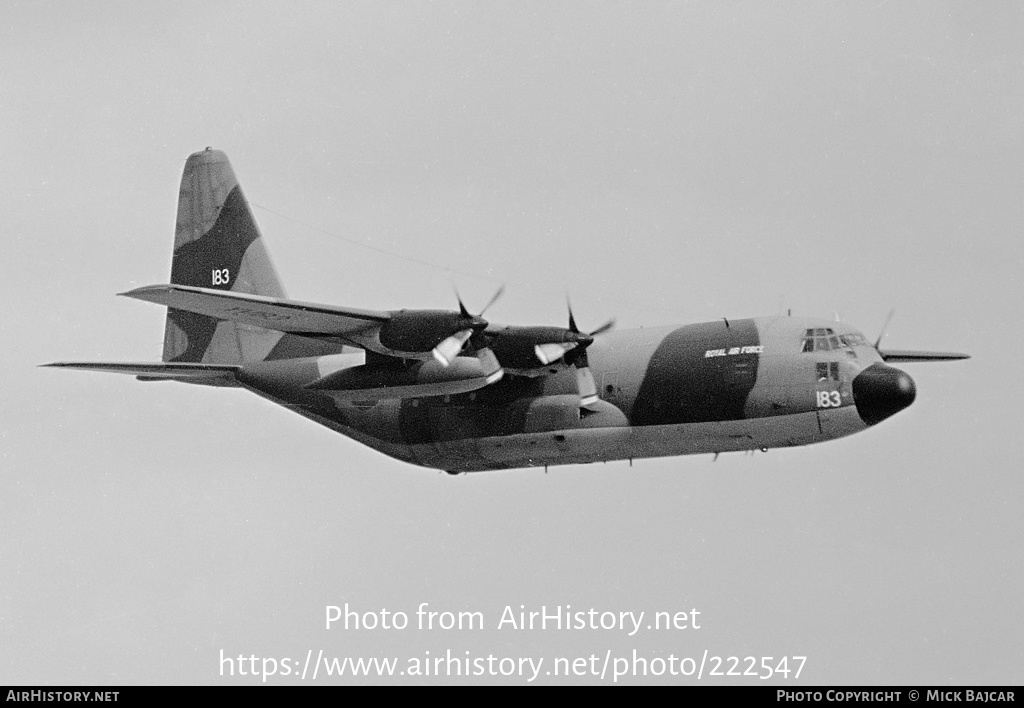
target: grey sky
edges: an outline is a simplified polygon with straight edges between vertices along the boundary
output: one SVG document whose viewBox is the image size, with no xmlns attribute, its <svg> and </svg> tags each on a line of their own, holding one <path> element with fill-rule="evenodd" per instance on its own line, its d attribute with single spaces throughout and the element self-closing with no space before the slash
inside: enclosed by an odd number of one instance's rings
<svg viewBox="0 0 1024 708">
<path fill-rule="evenodd" d="M 0 332 L 5 343 L 0 371 L 0 683 L 222 683 L 217 655 L 416 656 L 445 651 L 485 656 L 698 655 L 808 656 L 801 680 L 813 683 L 1022 683 L 1022 644 L 1020 334 L 1024 158 L 1024 11 L 1018 3 L 100 3 L 5 3 L 0 26 Z M 583 329 L 615 316 L 622 327 L 784 313 L 841 317 L 874 339 L 890 307 L 898 309 L 886 340 L 892 347 L 967 350 L 968 363 L 905 366 L 918 383 L 917 403 L 869 432 L 819 446 L 761 454 L 697 457 L 450 477 L 393 461 L 248 394 L 33 368 L 53 360 L 156 360 L 160 351 L 164 310 L 113 294 L 168 279 L 178 179 L 186 156 L 208 144 L 228 152 L 292 297 L 378 309 L 453 306 L 452 280 L 471 306 L 509 283 L 488 318 L 514 324 L 562 324 L 567 291 Z M 502 608 L 522 605 L 622 611 L 701 610 L 702 630 L 668 633 L 497 631 Z M 484 632 L 323 631 L 324 605 L 348 603 L 362 610 L 479 610 L 489 622 Z M 361 247 L 352 240 L 435 264 L 436 270 Z"/>
</svg>

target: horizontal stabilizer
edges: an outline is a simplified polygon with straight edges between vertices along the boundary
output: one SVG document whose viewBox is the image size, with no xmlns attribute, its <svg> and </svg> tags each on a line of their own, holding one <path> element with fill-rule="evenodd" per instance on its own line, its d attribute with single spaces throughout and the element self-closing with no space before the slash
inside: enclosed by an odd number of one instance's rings
<svg viewBox="0 0 1024 708">
<path fill-rule="evenodd" d="M 375 330 L 390 317 L 389 313 L 332 306 L 193 286 L 173 285 L 153 285 L 134 289 L 121 295 L 211 317 L 276 331 L 317 336 L 332 336 L 350 338 L 368 330 Z"/>
<path fill-rule="evenodd" d="M 230 378 L 242 367 L 235 365 L 219 365 L 196 363 L 128 363 L 106 362 L 57 362 L 43 365 L 49 367 L 129 374 L 138 376 L 145 379 L 162 380 L 209 380 L 223 378 Z"/>
<path fill-rule="evenodd" d="M 885 362 L 921 362 L 961 360 L 970 358 L 970 355 L 953 352 L 937 352 L 910 350 L 879 350 L 879 353 Z"/>
</svg>

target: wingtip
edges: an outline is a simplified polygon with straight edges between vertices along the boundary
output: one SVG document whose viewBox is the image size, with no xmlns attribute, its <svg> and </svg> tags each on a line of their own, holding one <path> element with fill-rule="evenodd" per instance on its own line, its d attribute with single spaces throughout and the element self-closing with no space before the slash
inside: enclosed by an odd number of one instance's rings
<svg viewBox="0 0 1024 708">
<path fill-rule="evenodd" d="M 153 294 L 162 294 L 174 290 L 174 286 L 169 284 L 154 284 L 139 287 L 123 292 L 117 293 L 117 295 L 134 299 L 150 301 Z"/>
<path fill-rule="evenodd" d="M 134 294 L 144 291 L 150 290 L 161 287 L 165 287 L 166 286 L 154 285 L 147 285 L 145 286 L 141 286 L 122 292 L 117 293 L 118 296 L 131 296 Z"/>
</svg>

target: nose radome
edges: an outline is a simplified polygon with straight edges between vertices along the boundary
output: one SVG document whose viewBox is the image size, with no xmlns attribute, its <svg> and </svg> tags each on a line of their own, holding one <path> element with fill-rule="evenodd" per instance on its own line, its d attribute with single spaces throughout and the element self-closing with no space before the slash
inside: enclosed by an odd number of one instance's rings
<svg viewBox="0 0 1024 708">
<path fill-rule="evenodd" d="M 866 424 L 873 425 L 889 417 L 911 405 L 916 398 L 916 389 L 913 379 L 906 373 L 888 365 L 876 363 L 866 368 L 854 378 L 852 384 L 855 404 L 859 415 Z"/>
</svg>

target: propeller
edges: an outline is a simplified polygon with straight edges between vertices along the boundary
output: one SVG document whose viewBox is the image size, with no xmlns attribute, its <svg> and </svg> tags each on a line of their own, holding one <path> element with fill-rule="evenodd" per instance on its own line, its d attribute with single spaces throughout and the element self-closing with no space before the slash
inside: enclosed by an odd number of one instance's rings
<svg viewBox="0 0 1024 708">
<path fill-rule="evenodd" d="M 562 358 L 570 351 L 578 346 L 576 341 L 568 342 L 557 342 L 537 344 L 534 348 L 534 352 L 538 360 L 545 366 L 550 364 Z"/>
<path fill-rule="evenodd" d="M 890 323 L 895 313 L 895 309 L 891 309 L 888 314 L 882 328 L 881 329 L 878 337 L 874 345 L 875 350 L 880 352 L 879 347 L 886 330 Z"/>
<path fill-rule="evenodd" d="M 474 329 L 471 327 L 459 331 L 443 340 L 433 348 L 432 353 L 433 357 L 444 367 L 448 367 L 461 351 L 465 344 L 472 336 Z"/>
<path fill-rule="evenodd" d="M 572 335 L 572 341 L 561 343 L 554 346 L 561 347 L 569 345 L 567 349 L 563 352 L 563 356 L 574 350 L 570 360 L 565 360 L 575 368 L 578 393 L 580 397 L 580 407 L 593 411 L 598 399 L 596 383 L 590 370 L 586 350 L 593 342 L 595 337 L 612 329 L 615 324 L 615 320 L 611 319 L 598 328 L 588 333 L 581 332 L 576 323 L 570 304 L 568 304 L 569 320 L 569 329 Z M 549 352 L 553 353 L 555 349 L 547 349 L 544 354 Z M 541 359 L 541 352 L 537 351 L 537 356 Z M 538 345 L 538 350 L 546 345 Z"/>
<path fill-rule="evenodd" d="M 503 377 L 504 372 L 498 360 L 482 335 L 488 324 L 483 315 L 505 292 L 502 284 L 480 312 L 475 316 L 470 313 L 456 290 L 460 314 L 467 326 L 441 341 L 432 350 L 433 357 L 444 367 L 448 367 L 460 353 L 468 341 L 475 351 L 488 384 L 495 383 Z"/>
</svg>

